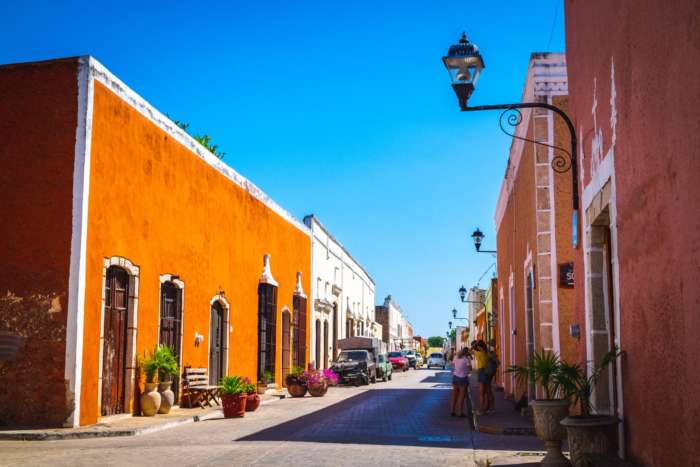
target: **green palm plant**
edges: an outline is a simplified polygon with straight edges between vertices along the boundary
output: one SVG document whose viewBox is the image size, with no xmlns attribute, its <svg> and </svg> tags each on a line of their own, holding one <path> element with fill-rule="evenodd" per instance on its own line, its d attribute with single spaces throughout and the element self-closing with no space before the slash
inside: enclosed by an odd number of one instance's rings
<svg viewBox="0 0 700 467">
<path fill-rule="evenodd" d="M 539 385 L 543 388 L 546 400 L 552 400 L 561 393 L 562 385 L 562 381 L 558 378 L 562 363 L 558 355 L 550 351 L 541 350 L 543 351 L 535 351 L 526 366 L 512 365 L 505 372 L 514 374 L 519 384 L 525 384 L 532 382 Z"/>
<path fill-rule="evenodd" d="M 605 354 L 598 365 L 594 364 L 589 375 L 587 375 L 586 368 L 580 364 L 570 364 L 566 362 L 561 362 L 559 374 L 557 376 L 559 386 L 562 387 L 567 397 L 571 398 L 573 404 L 580 403 L 581 411 L 581 415 L 586 416 L 590 416 L 594 408 L 591 399 L 592 393 L 601 375 L 607 368 L 622 352 L 616 345 L 610 351 Z"/>
<path fill-rule="evenodd" d="M 248 386 L 246 382 L 243 377 L 237 376 L 226 376 L 221 379 L 220 384 L 222 387 L 221 392 L 225 395 L 238 395 L 246 393 Z"/>
<path fill-rule="evenodd" d="M 179 372 L 179 368 L 176 357 L 169 346 L 165 345 L 158 345 L 153 352 L 153 357 L 157 363 L 159 380 L 162 381 L 169 381 L 172 376 L 176 376 Z"/>
</svg>

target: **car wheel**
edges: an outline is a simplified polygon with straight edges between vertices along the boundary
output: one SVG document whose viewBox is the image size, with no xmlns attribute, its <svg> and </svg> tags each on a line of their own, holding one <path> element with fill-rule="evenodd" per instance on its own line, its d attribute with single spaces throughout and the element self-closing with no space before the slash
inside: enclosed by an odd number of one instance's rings
<svg viewBox="0 0 700 467">
<path fill-rule="evenodd" d="M 443 365 L 442 367 L 443 371 L 445 369 L 445 365 Z"/>
<path fill-rule="evenodd" d="M 391 381 L 392 379 L 392 374 L 389 374 L 388 376 L 388 380 Z"/>
<path fill-rule="evenodd" d="M 372 376 L 371 381 L 372 384 L 376 384 L 377 383 L 377 379 L 376 374 Z"/>
<path fill-rule="evenodd" d="M 365 385 L 369 385 L 370 383 L 370 381 L 369 376 L 365 376 L 362 381 L 362 384 Z"/>
</svg>

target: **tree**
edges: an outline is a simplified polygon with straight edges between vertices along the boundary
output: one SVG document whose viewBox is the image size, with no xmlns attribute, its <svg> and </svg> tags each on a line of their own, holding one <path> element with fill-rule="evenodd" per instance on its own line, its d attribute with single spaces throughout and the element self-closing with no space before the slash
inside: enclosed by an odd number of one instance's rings
<svg viewBox="0 0 700 467">
<path fill-rule="evenodd" d="M 429 347 L 437 347 L 441 348 L 443 346 L 444 342 L 444 338 L 440 336 L 430 336 L 427 341 Z"/>
<path fill-rule="evenodd" d="M 205 133 L 204 135 L 192 135 L 194 139 L 213 154 L 220 159 L 224 157 L 226 153 L 218 150 L 218 145 L 212 144 L 212 137 Z M 174 123 L 184 131 L 188 133 L 189 123 L 178 121 L 180 120 L 173 120 Z"/>
</svg>

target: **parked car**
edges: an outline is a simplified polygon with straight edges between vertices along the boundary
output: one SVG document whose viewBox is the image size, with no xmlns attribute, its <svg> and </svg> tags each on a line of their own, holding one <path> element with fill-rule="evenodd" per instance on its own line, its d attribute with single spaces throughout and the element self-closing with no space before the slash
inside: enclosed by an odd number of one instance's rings
<svg viewBox="0 0 700 467">
<path fill-rule="evenodd" d="M 421 354 L 417 352 L 416 355 L 416 368 L 419 368 L 423 366 L 425 362 L 424 361 L 423 357 Z"/>
<path fill-rule="evenodd" d="M 416 358 L 415 354 L 413 350 L 406 350 L 402 351 L 402 353 L 408 360 L 409 366 L 409 368 L 416 368 Z"/>
<path fill-rule="evenodd" d="M 376 373 L 378 380 L 380 377 L 383 381 L 392 380 L 393 366 L 389 361 L 389 357 L 385 354 L 378 354 L 377 357 L 377 369 Z"/>
<path fill-rule="evenodd" d="M 377 365 L 375 356 L 379 354 L 380 342 L 378 338 L 361 337 L 357 336 L 352 338 L 341 339 L 337 341 L 341 352 L 335 362 L 333 362 L 331 368 L 339 376 L 339 383 L 351 383 L 356 385 L 363 384 L 376 383 L 377 375 Z"/>
<path fill-rule="evenodd" d="M 444 370 L 446 366 L 446 362 L 444 354 L 439 352 L 435 352 L 430 354 L 428 358 L 427 364 L 427 368 L 436 367 L 440 367 Z"/>
<path fill-rule="evenodd" d="M 407 358 L 402 353 L 398 351 L 388 353 L 389 360 L 392 365 L 394 370 L 407 371 L 409 368 L 409 362 Z"/>
<path fill-rule="evenodd" d="M 340 384 L 349 383 L 357 385 L 361 384 L 365 385 L 376 382 L 376 366 L 373 355 L 366 350 L 342 350 L 331 368 L 338 376 Z"/>
</svg>

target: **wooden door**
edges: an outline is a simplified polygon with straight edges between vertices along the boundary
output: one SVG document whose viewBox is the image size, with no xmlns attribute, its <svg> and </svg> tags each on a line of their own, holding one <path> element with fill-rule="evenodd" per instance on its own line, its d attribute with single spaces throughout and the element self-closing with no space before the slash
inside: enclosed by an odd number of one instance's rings
<svg viewBox="0 0 700 467">
<path fill-rule="evenodd" d="M 217 301 L 211 306 L 210 327 L 210 341 L 209 364 L 209 381 L 211 385 L 217 385 L 224 375 L 225 321 L 223 306 Z"/>
<path fill-rule="evenodd" d="M 182 290 L 177 285 L 172 282 L 166 282 L 161 285 L 160 329 L 159 336 L 159 343 L 163 345 L 167 345 L 172 351 L 180 365 L 181 346 L 182 306 Z M 175 400 L 178 400 L 179 377 L 173 377 L 172 389 L 175 394 Z"/>
<path fill-rule="evenodd" d="M 112 266 L 107 271 L 105 285 L 105 307 L 104 314 L 102 370 L 101 415 L 107 416 L 125 412 L 125 393 L 128 317 L 129 276 L 126 271 L 118 267 Z"/>
<path fill-rule="evenodd" d="M 291 358 L 291 354 L 290 315 L 289 311 L 283 311 L 282 316 L 282 381 L 284 385 L 286 377 L 290 372 Z"/>
</svg>

